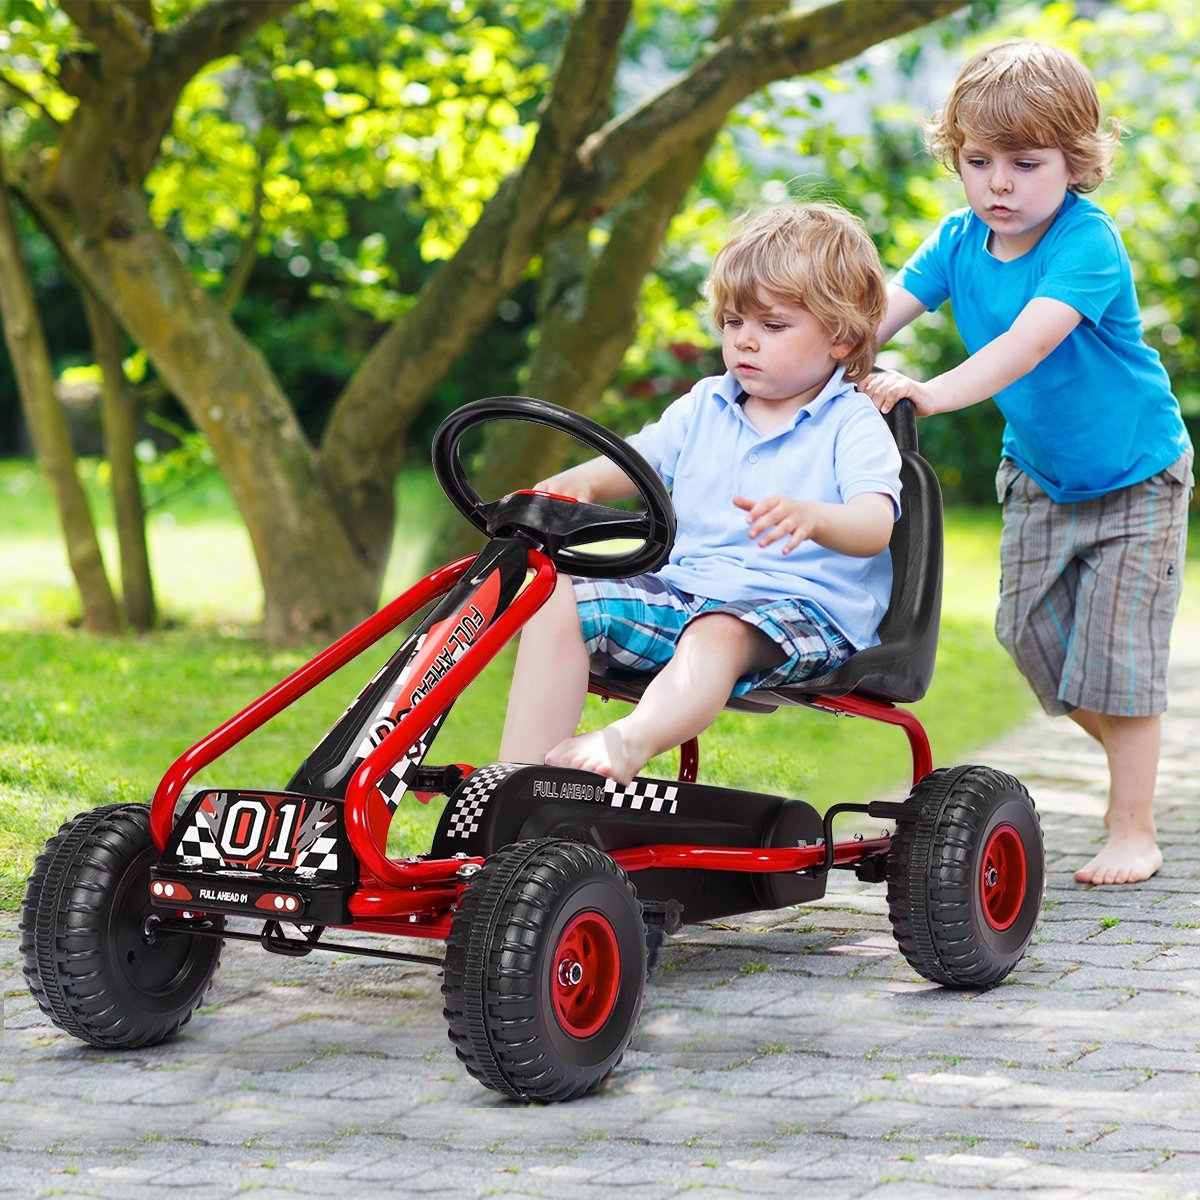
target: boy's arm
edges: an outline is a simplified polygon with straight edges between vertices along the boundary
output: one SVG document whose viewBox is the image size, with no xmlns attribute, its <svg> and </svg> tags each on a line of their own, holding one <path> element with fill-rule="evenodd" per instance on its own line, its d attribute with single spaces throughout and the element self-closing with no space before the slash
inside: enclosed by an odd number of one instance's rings
<svg viewBox="0 0 1200 1200">
<path fill-rule="evenodd" d="M 887 289 L 888 305 L 886 314 L 878 332 L 876 343 L 877 348 L 884 346 L 901 329 L 908 325 L 926 310 L 925 305 L 908 291 L 893 283 Z"/>
<path fill-rule="evenodd" d="M 637 488 L 625 473 L 607 458 L 597 457 L 542 481 L 534 485 L 534 490 L 548 492 L 589 503 L 603 503 L 637 495 Z"/>
<path fill-rule="evenodd" d="M 811 540 L 833 551 L 853 557 L 870 557 L 881 552 L 889 543 L 897 509 L 892 498 L 882 493 L 860 493 L 844 503 L 805 501 L 781 495 L 772 495 L 756 501 L 734 496 L 733 503 L 747 512 L 748 535 L 764 547 L 786 537 L 781 553 L 786 555 L 806 540 Z"/>
<path fill-rule="evenodd" d="M 911 398 L 919 415 L 925 416 L 962 409 L 990 397 L 1029 373 L 1059 345 L 1080 323 L 1082 315 L 1065 302 L 1038 296 L 1027 304 L 1010 328 L 953 369 L 924 383 L 913 380 L 897 372 L 882 372 L 860 381 L 860 389 L 868 394 L 881 412 L 887 413 L 901 398 Z"/>
</svg>

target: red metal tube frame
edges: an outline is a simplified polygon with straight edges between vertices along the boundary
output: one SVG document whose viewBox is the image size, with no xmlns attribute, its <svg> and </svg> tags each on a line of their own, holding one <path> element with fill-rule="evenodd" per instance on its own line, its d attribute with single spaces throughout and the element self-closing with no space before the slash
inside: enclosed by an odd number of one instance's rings
<svg viewBox="0 0 1200 1200">
<path fill-rule="evenodd" d="M 183 789 L 193 776 L 394 629 L 428 602 L 444 594 L 464 575 L 474 558 L 464 557 L 435 571 L 344 635 L 329 647 L 227 721 L 179 757 L 168 770 L 158 786 L 151 804 L 151 833 L 159 849 L 164 848 L 173 826 L 175 806 Z"/>
<path fill-rule="evenodd" d="M 438 860 L 396 866 L 408 883 L 419 868 L 427 885 L 400 889 L 368 878 L 349 900 L 353 928 L 359 931 L 435 939 L 448 936 L 452 909 L 466 884 L 454 877 L 463 864 L 482 864 L 481 858 Z M 662 844 L 611 851 L 612 858 L 630 874 L 649 869 L 689 869 L 762 873 L 787 873 L 823 869 L 826 858 L 825 846 L 760 848 L 720 847 Z M 889 851 L 892 837 L 886 835 L 835 843 L 832 856 L 835 865 L 849 865 Z"/>
<path fill-rule="evenodd" d="M 455 871 L 463 864 L 458 860 L 431 860 L 414 863 L 396 863 L 374 841 L 368 817 L 368 804 L 371 792 L 387 772 L 449 706 L 553 592 L 558 572 L 549 558 L 538 550 L 530 549 L 527 563 L 534 573 L 520 593 L 441 678 L 353 772 L 345 794 L 345 820 L 349 840 L 362 868 L 381 882 L 403 886 L 443 882 L 447 879 L 446 863 Z"/>
<path fill-rule="evenodd" d="M 186 784 L 199 772 L 428 604 L 450 590 L 462 577 L 475 559 L 471 556 L 454 561 L 427 576 L 379 610 L 181 755 L 162 777 L 151 803 L 150 830 L 158 849 L 164 849 L 174 823 L 175 806 Z M 554 569 L 547 556 L 531 549 L 529 561 L 536 574 L 513 604 L 480 638 L 363 765 L 379 762 L 384 745 L 397 750 L 397 759 L 410 744 L 398 747 L 398 732 L 411 730 L 413 742 L 443 711 L 528 617 L 525 610 L 535 611 L 553 589 Z M 470 673 L 464 677 L 460 666 L 480 652 L 487 653 L 482 662 L 470 664 Z M 455 691 L 445 688 L 457 676 L 463 680 Z M 384 775 L 390 763 L 383 766 L 374 782 Z M 418 883 L 410 874 L 402 882 Z M 350 843 L 358 851 L 353 830 Z M 413 720 L 420 714 L 423 725 Z M 515 611 L 521 615 L 508 620 Z"/>
<path fill-rule="evenodd" d="M 813 699 L 813 707 L 853 716 L 859 716 L 901 727 L 908 738 L 913 761 L 913 784 L 917 783 L 933 770 L 933 757 L 927 734 L 917 717 L 909 711 L 886 702 L 848 694 L 840 697 L 821 696 Z"/>
<path fill-rule="evenodd" d="M 909 711 L 890 702 L 849 694 L 841 696 L 816 695 L 805 701 L 806 706 L 825 710 L 836 714 L 862 717 L 902 728 L 908 738 L 913 764 L 912 782 L 917 783 L 933 770 L 933 757 L 927 734 L 917 717 Z M 699 740 L 693 737 L 681 745 L 678 777 L 681 782 L 695 782 L 698 776 L 699 760 Z M 605 699 L 615 698 L 632 703 L 630 697 L 618 691 L 610 691 L 602 686 L 593 686 L 592 691 Z"/>
<path fill-rule="evenodd" d="M 655 868 L 684 868 L 762 873 L 793 872 L 823 867 L 826 857 L 825 846 L 760 848 L 714 847 L 664 844 L 611 851 L 611 857 L 625 870 L 631 872 Z M 860 839 L 834 844 L 834 865 L 857 862 L 874 854 L 888 852 L 892 838 L 885 836 Z"/>
</svg>

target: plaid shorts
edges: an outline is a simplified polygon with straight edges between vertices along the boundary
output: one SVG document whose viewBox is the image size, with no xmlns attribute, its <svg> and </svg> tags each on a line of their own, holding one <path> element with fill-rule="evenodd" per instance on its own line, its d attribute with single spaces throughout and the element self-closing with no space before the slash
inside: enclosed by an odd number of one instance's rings
<svg viewBox="0 0 1200 1200">
<path fill-rule="evenodd" d="M 1049 714 L 1060 715 L 1078 708 L 1112 715 L 1153 716 L 1166 710 L 1170 635 L 1181 589 L 1193 457 L 1190 450 L 1172 466 L 1144 481 L 1086 501 L 1057 504 L 1009 459 L 1002 460 L 997 476 L 997 496 L 1004 504 L 1004 526 L 1001 544 L 1001 585 L 995 632 Z"/>
<path fill-rule="evenodd" d="M 784 653 L 784 662 L 766 671 L 741 678 L 731 693 L 736 697 L 756 688 L 780 686 L 819 675 L 835 668 L 851 656 L 855 649 L 818 606 L 799 600 L 717 601 L 680 591 L 651 573 L 618 580 L 573 578 L 584 644 L 593 660 L 631 671 L 658 672 L 672 657 L 686 625 L 705 613 L 726 612 L 762 631 Z"/>
</svg>

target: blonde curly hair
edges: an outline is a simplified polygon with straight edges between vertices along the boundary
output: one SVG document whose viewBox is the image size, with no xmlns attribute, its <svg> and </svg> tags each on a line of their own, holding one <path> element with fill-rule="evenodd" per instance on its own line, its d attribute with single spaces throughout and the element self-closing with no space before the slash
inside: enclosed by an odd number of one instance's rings
<svg viewBox="0 0 1200 1200">
<path fill-rule="evenodd" d="M 851 347 L 844 361 L 846 379 L 857 380 L 868 374 L 876 356 L 876 336 L 887 309 L 886 286 L 879 254 L 861 221 L 844 209 L 824 202 L 799 205 L 780 205 L 745 215 L 735 224 L 732 236 L 717 254 L 706 290 L 717 327 L 723 326 L 726 312 L 753 314 L 764 312 L 762 294 L 809 312 L 819 320 L 835 341 Z"/>
<path fill-rule="evenodd" d="M 932 155 L 958 174 L 960 150 L 968 140 L 1010 151 L 1055 147 L 1063 153 L 1071 179 L 1070 191 L 1091 192 L 1111 174 L 1114 145 L 1121 133 L 1116 120 L 1102 122 L 1099 98 L 1092 76 L 1074 56 L 1061 49 L 1025 39 L 1011 39 L 975 54 L 962 69 L 943 108 L 935 114 L 926 127 L 926 145 Z"/>
</svg>

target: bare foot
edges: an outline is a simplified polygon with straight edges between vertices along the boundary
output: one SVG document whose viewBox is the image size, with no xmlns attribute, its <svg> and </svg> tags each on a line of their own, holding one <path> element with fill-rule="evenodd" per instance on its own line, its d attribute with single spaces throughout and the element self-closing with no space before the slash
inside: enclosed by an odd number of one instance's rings
<svg viewBox="0 0 1200 1200">
<path fill-rule="evenodd" d="M 1074 874 L 1076 882 L 1098 885 L 1113 885 L 1137 883 L 1149 879 L 1161 868 L 1163 857 L 1153 837 L 1127 835 L 1111 837 L 1101 851 Z"/>
<path fill-rule="evenodd" d="M 617 723 L 600 730 L 568 738 L 551 748 L 544 759 L 547 765 L 573 768 L 593 772 L 627 784 L 645 765 L 647 758 L 641 756 L 625 734 L 617 727 Z"/>
</svg>

